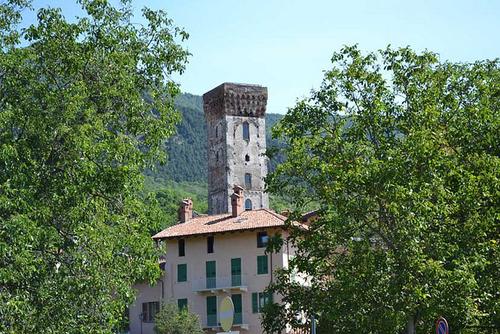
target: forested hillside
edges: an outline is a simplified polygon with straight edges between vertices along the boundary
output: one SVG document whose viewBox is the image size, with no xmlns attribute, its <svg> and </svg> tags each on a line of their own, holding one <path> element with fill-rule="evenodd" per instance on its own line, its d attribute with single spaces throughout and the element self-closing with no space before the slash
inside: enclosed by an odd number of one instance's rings
<svg viewBox="0 0 500 334">
<path fill-rule="evenodd" d="M 168 156 L 167 164 L 157 166 L 155 170 L 146 172 L 147 177 L 146 184 L 146 192 L 153 193 L 162 208 L 166 212 L 171 223 L 176 217 L 176 210 L 179 200 L 184 197 L 193 197 L 194 207 L 198 212 L 205 213 L 207 209 L 207 149 L 206 142 L 207 138 L 205 121 L 201 96 L 183 93 L 176 100 L 176 105 L 182 116 L 182 120 L 177 127 L 177 134 L 164 143 Z M 267 113 L 266 118 L 266 139 L 268 148 L 280 144 L 271 138 L 271 127 L 284 116 L 280 114 Z M 271 206 L 278 211 L 284 206 L 283 202 L 271 196 Z M 270 161 L 271 169 L 279 162 L 280 158 Z"/>
</svg>

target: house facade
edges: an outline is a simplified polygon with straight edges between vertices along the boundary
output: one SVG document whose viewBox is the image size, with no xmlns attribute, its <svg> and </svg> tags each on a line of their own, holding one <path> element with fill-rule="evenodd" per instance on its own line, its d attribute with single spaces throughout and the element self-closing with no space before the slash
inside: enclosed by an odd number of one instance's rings
<svg viewBox="0 0 500 334">
<path fill-rule="evenodd" d="M 188 198 L 180 203 L 178 223 L 156 234 L 153 238 L 165 247 L 162 276 L 156 285 L 141 284 L 135 285 L 138 293 L 135 303 L 129 307 L 130 334 L 148 334 L 154 332 L 154 316 L 162 302 L 174 302 L 181 308 L 185 307 L 198 315 L 202 326 L 208 334 L 221 332 L 219 306 L 222 299 L 228 295 L 232 300 L 234 305 L 233 331 L 251 334 L 259 334 L 263 332 L 261 325 L 261 309 L 266 303 L 279 298 L 264 292 L 273 279 L 274 271 L 279 268 L 286 268 L 293 251 L 284 243 L 281 249 L 271 255 L 265 252 L 269 238 L 277 234 L 287 238 L 286 217 L 269 210 L 268 196 L 264 191 L 264 178 L 267 173 L 267 159 L 263 154 L 265 150 L 265 111 L 267 100 L 267 88 L 259 86 L 224 83 L 203 96 L 208 136 L 209 216 L 193 216 L 193 202 Z"/>
<path fill-rule="evenodd" d="M 235 309 L 233 331 L 244 333 L 262 333 L 260 321 L 260 312 L 265 303 L 276 298 L 265 293 L 265 289 L 273 279 L 273 271 L 287 266 L 290 250 L 284 245 L 279 253 L 265 254 L 268 238 L 277 233 L 284 234 L 283 225 L 286 218 L 266 209 L 246 211 L 235 217 L 231 214 L 224 214 L 194 218 L 157 234 L 154 239 L 163 240 L 166 250 L 165 269 L 160 281 L 154 286 L 143 284 L 137 285 L 138 295 L 136 301 L 130 308 L 130 333 L 153 333 L 153 320 L 154 314 L 162 301 L 176 303 L 180 308 L 185 307 L 199 316 L 203 328 L 209 333 L 221 332 L 218 308 L 221 300 L 227 295 L 232 298 Z"/>
</svg>

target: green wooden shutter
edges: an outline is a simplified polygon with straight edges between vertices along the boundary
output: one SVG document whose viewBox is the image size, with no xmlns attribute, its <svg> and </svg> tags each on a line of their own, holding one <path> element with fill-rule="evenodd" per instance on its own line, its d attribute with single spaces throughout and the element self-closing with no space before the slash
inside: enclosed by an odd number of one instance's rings
<svg viewBox="0 0 500 334">
<path fill-rule="evenodd" d="M 207 261 L 206 264 L 206 288 L 215 288 L 216 286 L 216 261 Z"/>
<path fill-rule="evenodd" d="M 210 326 L 217 326 L 217 297 L 215 296 L 208 296 L 206 297 L 207 315 L 207 325 Z"/>
<path fill-rule="evenodd" d="M 259 312 L 258 301 L 258 293 L 252 293 L 252 313 L 257 313 Z"/>
<path fill-rule="evenodd" d="M 177 267 L 177 281 L 180 282 L 186 282 L 187 280 L 187 264 L 178 264 Z"/>
<path fill-rule="evenodd" d="M 268 274 L 268 257 L 267 255 L 257 256 L 257 274 Z"/>
<path fill-rule="evenodd" d="M 233 258 L 235 259 L 231 259 L 231 282 L 232 286 L 240 286 L 241 284 L 241 258 Z"/>
<path fill-rule="evenodd" d="M 234 294 L 231 296 L 232 302 L 233 300 L 234 310 L 233 323 L 236 324 L 241 324 L 242 322 L 242 295 L 240 294 Z"/>
</svg>

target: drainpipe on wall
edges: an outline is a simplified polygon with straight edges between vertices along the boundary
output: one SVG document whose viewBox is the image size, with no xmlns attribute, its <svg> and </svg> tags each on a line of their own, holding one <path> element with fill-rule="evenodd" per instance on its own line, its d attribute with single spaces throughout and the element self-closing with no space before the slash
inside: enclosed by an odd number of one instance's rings
<svg viewBox="0 0 500 334">
<path fill-rule="evenodd" d="M 270 258 L 270 264 L 271 270 L 270 281 L 270 285 L 273 281 L 273 269 L 274 271 L 273 264 L 273 254 L 271 251 Z"/>
<path fill-rule="evenodd" d="M 165 284 L 164 280 L 165 274 L 165 270 L 164 272 L 161 279 L 161 300 L 163 304 L 165 296 L 164 286 Z"/>
</svg>

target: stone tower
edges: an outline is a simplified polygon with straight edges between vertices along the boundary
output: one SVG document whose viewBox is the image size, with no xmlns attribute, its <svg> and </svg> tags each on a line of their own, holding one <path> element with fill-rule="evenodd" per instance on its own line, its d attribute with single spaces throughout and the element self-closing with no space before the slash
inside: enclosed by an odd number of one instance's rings
<svg viewBox="0 0 500 334">
<path fill-rule="evenodd" d="M 203 95 L 204 111 L 207 124 L 208 174 L 208 214 L 229 213 L 231 206 L 231 199 L 232 189 L 236 184 L 244 188 L 244 205 L 245 209 L 269 208 L 269 201 L 267 193 L 264 193 L 264 178 L 267 174 L 268 159 L 263 155 L 266 151 L 265 118 L 267 99 L 267 88 L 256 85 L 228 83 L 224 83 Z"/>
</svg>

